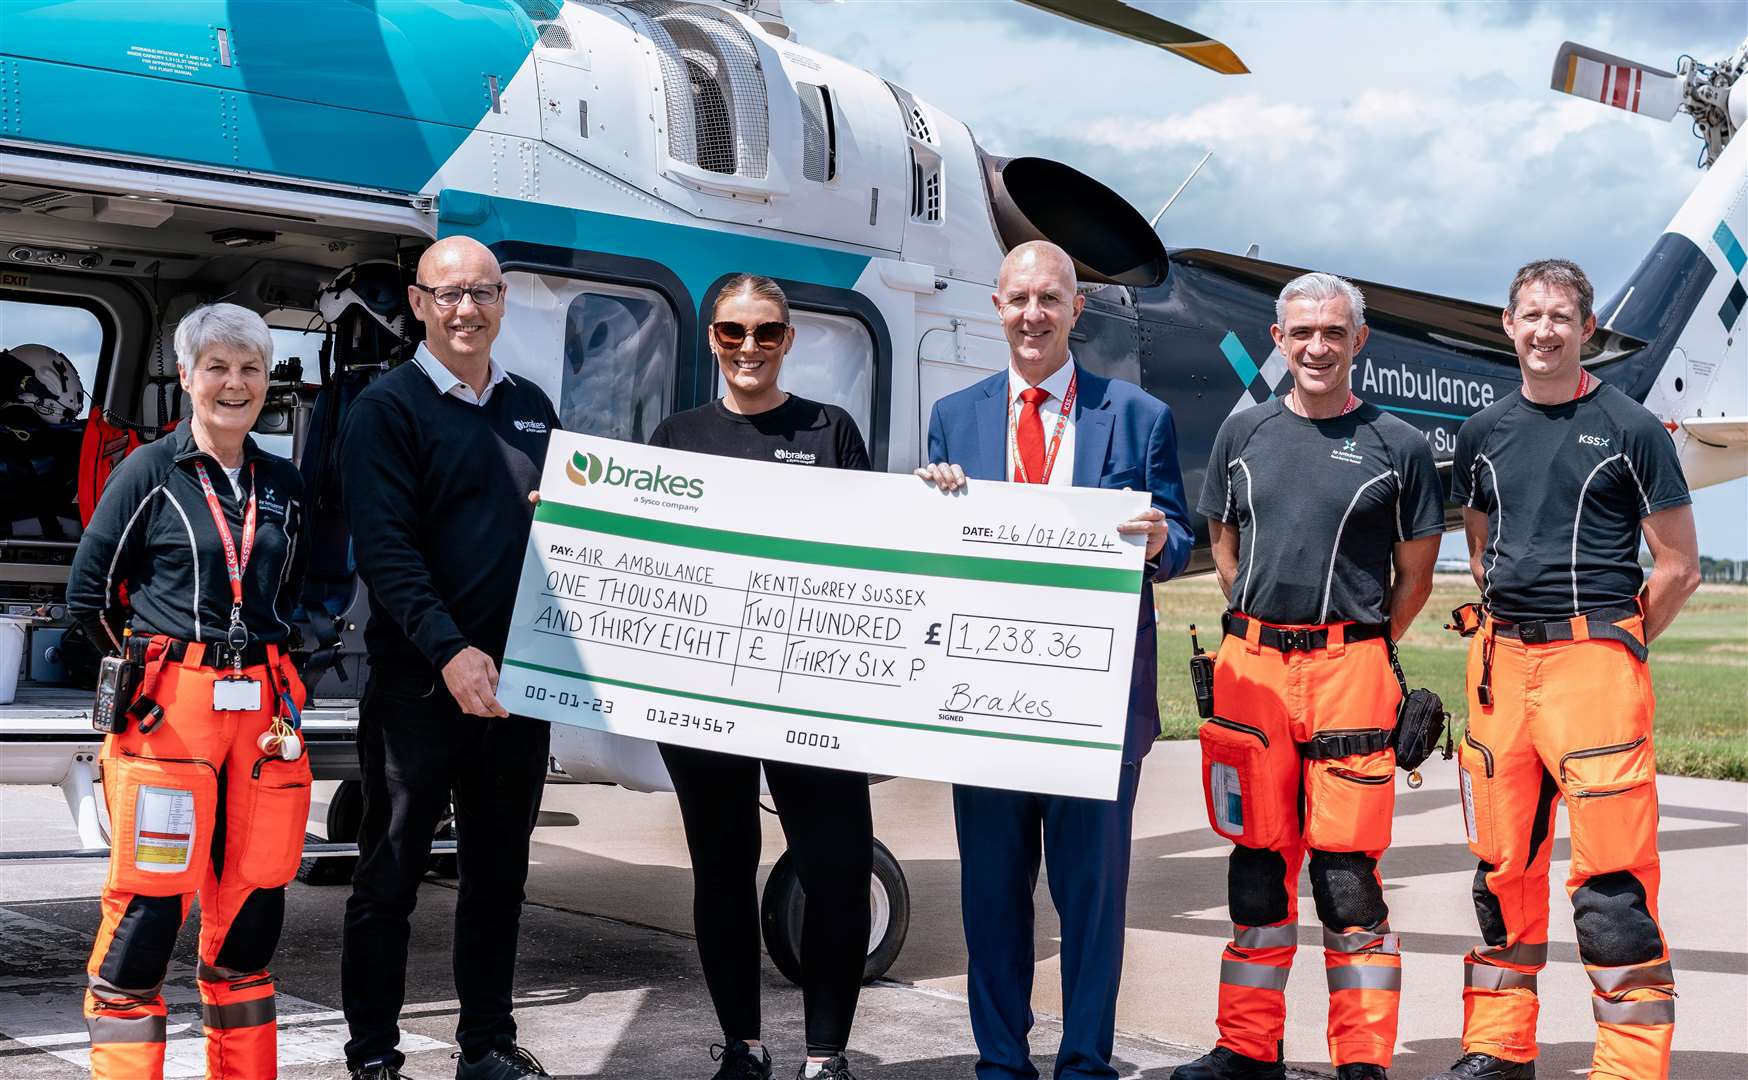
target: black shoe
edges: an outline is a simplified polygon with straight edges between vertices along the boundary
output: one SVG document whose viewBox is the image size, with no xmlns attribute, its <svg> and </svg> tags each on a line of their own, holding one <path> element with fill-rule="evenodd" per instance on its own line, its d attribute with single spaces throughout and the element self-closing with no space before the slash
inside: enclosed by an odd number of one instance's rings
<svg viewBox="0 0 1748 1080">
<path fill-rule="evenodd" d="M 756 1058 L 746 1041 L 736 1040 L 726 1045 L 713 1043 L 710 1049 L 712 1059 L 722 1062 L 712 1080 L 771 1080 L 771 1057 L 762 1045 Z"/>
<path fill-rule="evenodd" d="M 358 1066 L 350 1070 L 350 1080 L 411 1080 L 403 1076 L 397 1067 L 385 1063 L 372 1063 Z"/>
<path fill-rule="evenodd" d="M 1338 1080 L 1388 1080 L 1387 1073 L 1383 1066 L 1367 1063 L 1351 1063 L 1337 1067 L 1337 1074 Z"/>
<path fill-rule="evenodd" d="M 1466 1055 L 1447 1070 L 1432 1076 L 1427 1080 L 1535 1080 L 1534 1062 L 1517 1062 L 1480 1053 L 1471 1053 Z"/>
<path fill-rule="evenodd" d="M 1171 1080 L 1286 1080 L 1284 1063 L 1256 1060 L 1237 1053 L 1225 1047 L 1216 1047 L 1211 1052 L 1196 1060 L 1176 1068 L 1171 1075 Z"/>
<path fill-rule="evenodd" d="M 456 1054 L 457 1063 L 456 1080 L 525 1080 L 530 1077 L 539 1080 L 551 1080 L 550 1076 L 534 1056 L 524 1048 L 513 1046 L 507 1049 L 495 1048 L 477 1060 L 469 1062 L 463 1054 Z"/>
<path fill-rule="evenodd" d="M 848 1067 L 847 1059 L 841 1053 L 834 1056 L 822 1065 L 821 1071 L 813 1080 L 855 1080 Z M 806 1061 L 797 1070 L 797 1080 L 805 1080 Z"/>
</svg>

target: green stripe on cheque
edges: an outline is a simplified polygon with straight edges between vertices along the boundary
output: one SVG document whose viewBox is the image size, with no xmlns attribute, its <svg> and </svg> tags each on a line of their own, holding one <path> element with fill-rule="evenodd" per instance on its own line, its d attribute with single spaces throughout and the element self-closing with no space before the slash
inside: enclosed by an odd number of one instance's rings
<svg viewBox="0 0 1748 1080">
<path fill-rule="evenodd" d="M 721 553 L 843 568 L 901 573 L 923 576 L 1139 594 L 1141 578 L 1138 570 L 911 551 L 769 536 L 652 519 L 543 500 L 536 509 L 535 520 L 636 540 Z"/>
<path fill-rule="evenodd" d="M 1122 750 L 1121 744 L 1028 735 L 868 717 L 769 703 L 761 703 L 696 692 L 656 686 L 598 675 L 583 673 L 506 658 L 504 665 L 572 679 L 673 696 L 711 703 L 854 723 L 1035 743 L 1103 750 Z"/>
</svg>

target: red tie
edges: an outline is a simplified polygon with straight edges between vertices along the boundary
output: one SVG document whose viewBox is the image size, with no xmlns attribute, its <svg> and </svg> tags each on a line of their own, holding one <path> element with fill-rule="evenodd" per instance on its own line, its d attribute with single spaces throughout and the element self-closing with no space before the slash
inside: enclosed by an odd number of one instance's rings
<svg viewBox="0 0 1748 1080">
<path fill-rule="evenodd" d="M 1038 484 L 1044 482 L 1045 447 L 1042 421 L 1039 406 L 1051 396 L 1048 391 L 1040 387 L 1030 387 L 1021 392 L 1022 407 L 1016 425 L 1016 441 L 1019 460 L 1016 464 L 1014 480 Z"/>
</svg>

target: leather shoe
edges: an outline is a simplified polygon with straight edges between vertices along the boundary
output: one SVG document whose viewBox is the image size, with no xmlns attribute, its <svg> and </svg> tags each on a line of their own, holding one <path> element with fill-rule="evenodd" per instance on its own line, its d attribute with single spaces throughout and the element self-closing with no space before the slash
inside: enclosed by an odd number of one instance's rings
<svg viewBox="0 0 1748 1080">
<path fill-rule="evenodd" d="M 1225 1047 L 1215 1047 L 1211 1052 L 1196 1060 L 1177 1067 L 1171 1075 L 1171 1080 L 1285 1080 L 1285 1068 L 1283 1063 L 1256 1060 L 1237 1053 Z"/>
<path fill-rule="evenodd" d="M 551 1080 L 550 1076 L 534 1056 L 522 1047 L 511 1046 L 507 1048 L 495 1048 L 482 1057 L 470 1062 L 464 1055 L 457 1054 L 456 1080 Z"/>
<path fill-rule="evenodd" d="M 1428 1080 L 1535 1080 L 1534 1061 L 1519 1062 L 1480 1053 L 1471 1053 L 1465 1055 L 1447 1070 L 1428 1078 Z"/>
<path fill-rule="evenodd" d="M 1369 1063 L 1350 1063 L 1337 1067 L 1337 1074 L 1338 1080 L 1388 1080 L 1388 1075 L 1384 1067 Z"/>
</svg>

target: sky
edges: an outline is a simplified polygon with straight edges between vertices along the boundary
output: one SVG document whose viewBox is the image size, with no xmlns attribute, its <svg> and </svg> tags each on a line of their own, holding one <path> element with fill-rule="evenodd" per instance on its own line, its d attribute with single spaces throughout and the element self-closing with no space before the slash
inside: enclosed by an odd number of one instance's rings
<svg viewBox="0 0 1748 1080">
<path fill-rule="evenodd" d="M 1548 86 L 1556 50 L 1567 39 L 1671 71 L 1684 51 L 1708 62 L 1730 56 L 1748 28 L 1739 2 L 1619 3 L 1132 3 L 1227 43 L 1253 74 L 1220 76 L 1169 54 L 1005 0 L 788 0 L 783 12 L 799 41 L 879 74 L 968 124 L 979 143 L 994 154 L 1053 157 L 1097 177 L 1151 218 L 1207 149 L 1215 154 L 1159 224 L 1167 246 L 1242 251 L 1257 242 L 1264 258 L 1499 305 L 1515 268 L 1531 259 L 1561 254 L 1583 264 L 1604 299 L 1629 276 L 1696 182 L 1699 143 L 1685 122 L 1661 123 L 1555 93 Z M 1748 479 L 1695 493 L 1702 554 L 1748 559 Z"/>
</svg>

